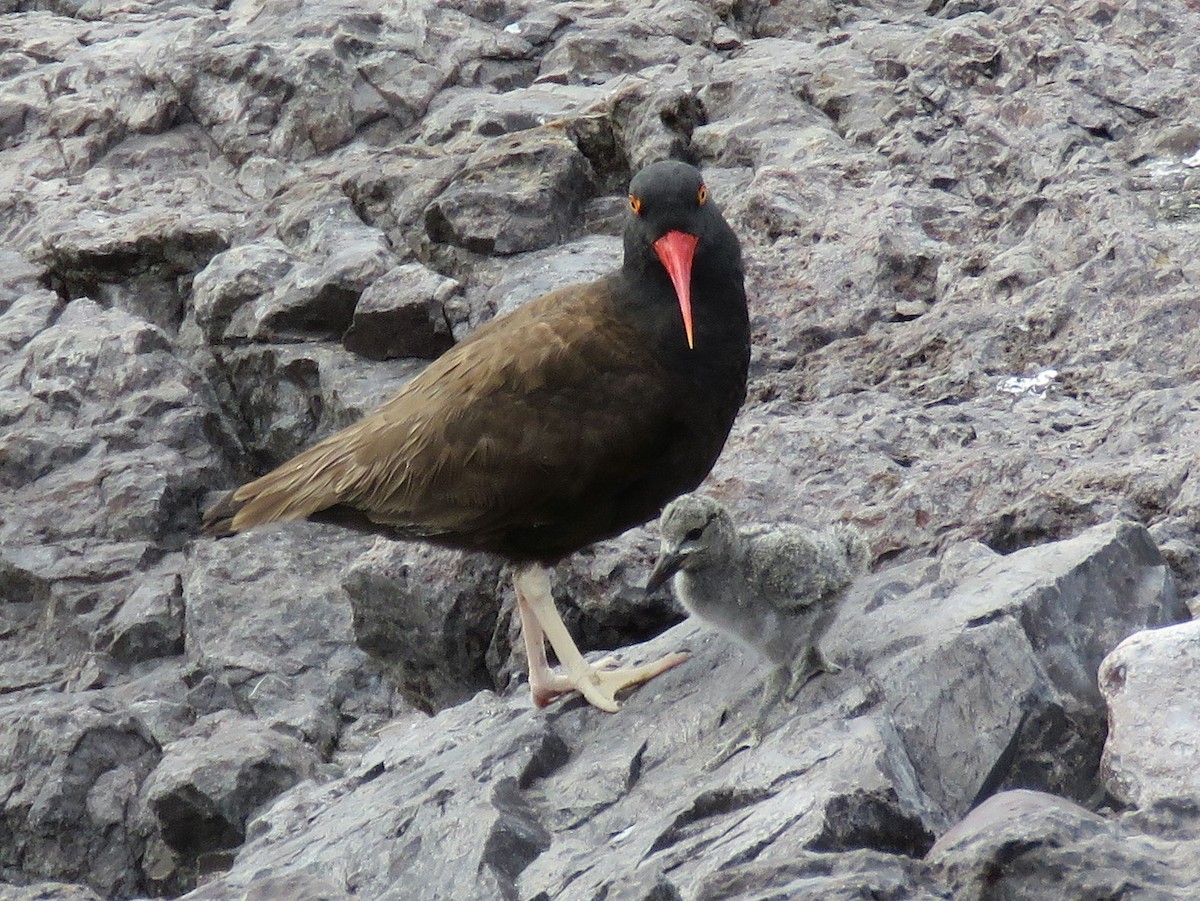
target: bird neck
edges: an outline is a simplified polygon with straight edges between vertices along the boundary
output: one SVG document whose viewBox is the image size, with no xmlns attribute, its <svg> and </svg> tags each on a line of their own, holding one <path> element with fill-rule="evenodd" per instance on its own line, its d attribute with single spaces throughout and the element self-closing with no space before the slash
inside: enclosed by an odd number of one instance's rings
<svg viewBox="0 0 1200 901">
<path fill-rule="evenodd" d="M 742 568 L 736 560 L 728 560 L 724 564 L 681 571 L 675 579 L 679 598 L 690 612 L 748 648 L 777 664 L 787 663 L 791 647 L 780 647 L 785 640 L 781 614 L 763 597 L 755 593 Z"/>
<path fill-rule="evenodd" d="M 748 316 L 739 254 L 697 253 L 692 270 L 692 302 L 695 348 L 688 348 L 676 292 L 669 276 L 660 262 L 651 254 L 627 253 L 623 267 L 615 274 L 619 283 L 614 294 L 622 316 L 632 323 L 654 349 L 656 356 L 670 368 L 685 371 L 701 366 L 722 369 L 722 356 L 727 356 L 729 368 L 744 370 L 748 360 L 749 334 Z"/>
</svg>

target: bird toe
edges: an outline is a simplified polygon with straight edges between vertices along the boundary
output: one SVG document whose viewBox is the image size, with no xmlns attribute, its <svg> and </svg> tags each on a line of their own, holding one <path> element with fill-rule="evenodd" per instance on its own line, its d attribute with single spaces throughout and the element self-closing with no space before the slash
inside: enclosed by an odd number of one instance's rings
<svg viewBox="0 0 1200 901">
<path fill-rule="evenodd" d="M 620 707 L 615 696 L 617 692 L 643 683 L 675 667 L 687 659 L 687 653 L 675 652 L 650 663 L 628 668 L 603 668 L 597 665 L 587 664 L 577 673 L 572 673 L 568 677 L 591 704 L 607 712 L 616 712 Z"/>
<path fill-rule="evenodd" d="M 716 770 L 742 751 L 751 750 L 758 746 L 762 739 L 761 729 L 753 728 L 743 730 L 738 736 L 729 742 L 714 756 L 708 760 L 704 766 L 705 771 L 710 772 Z"/>
</svg>

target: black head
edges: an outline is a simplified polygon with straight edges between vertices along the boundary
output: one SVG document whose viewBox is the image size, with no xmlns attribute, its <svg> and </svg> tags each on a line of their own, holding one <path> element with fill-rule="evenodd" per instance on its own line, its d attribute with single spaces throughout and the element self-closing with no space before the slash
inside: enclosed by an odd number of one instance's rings
<svg viewBox="0 0 1200 901">
<path fill-rule="evenodd" d="M 625 228 L 625 255 L 653 260 L 652 245 L 669 231 L 676 230 L 693 235 L 701 240 L 696 253 L 719 252 L 732 256 L 740 263 L 740 245 L 709 192 L 702 173 L 691 165 L 677 161 L 664 161 L 649 165 L 634 176 L 629 187 L 629 215 Z"/>
<path fill-rule="evenodd" d="M 695 167 L 679 161 L 665 161 L 648 165 L 633 177 L 629 189 L 629 200 L 633 226 L 651 242 L 669 230 L 676 229 L 694 233 L 702 227 L 701 219 L 710 200 L 703 176 Z"/>
<path fill-rule="evenodd" d="M 741 255 L 739 242 L 711 197 L 702 175 L 695 167 L 678 161 L 665 161 L 648 165 L 632 179 L 629 191 L 630 211 L 624 234 L 625 270 L 645 284 L 660 289 L 669 285 L 677 299 L 689 346 L 693 346 L 692 295 L 696 281 L 715 286 L 719 281 L 736 285 L 736 293 L 741 297 Z"/>
</svg>

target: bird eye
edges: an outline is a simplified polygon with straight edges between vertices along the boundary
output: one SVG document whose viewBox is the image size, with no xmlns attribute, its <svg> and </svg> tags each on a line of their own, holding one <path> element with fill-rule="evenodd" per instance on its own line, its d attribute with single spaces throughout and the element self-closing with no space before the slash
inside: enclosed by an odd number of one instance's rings
<svg viewBox="0 0 1200 901">
<path fill-rule="evenodd" d="M 698 541 L 702 536 L 705 528 L 702 526 L 691 529 L 685 534 L 685 539 L 689 541 Z"/>
<path fill-rule="evenodd" d="M 708 190 L 706 184 L 701 184 L 698 190 L 697 196 L 698 204 L 702 206 L 707 202 L 708 196 Z"/>
<path fill-rule="evenodd" d="M 635 195 L 631 194 L 628 197 L 629 205 L 632 212 L 636 215 L 641 215 L 642 207 L 642 200 Z"/>
</svg>

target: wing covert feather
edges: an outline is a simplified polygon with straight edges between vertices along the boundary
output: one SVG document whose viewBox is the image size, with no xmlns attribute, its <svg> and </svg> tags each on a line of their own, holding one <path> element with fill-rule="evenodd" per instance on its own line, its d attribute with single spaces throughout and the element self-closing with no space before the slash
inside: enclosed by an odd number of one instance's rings
<svg viewBox="0 0 1200 901">
<path fill-rule="evenodd" d="M 862 540 L 842 527 L 815 530 L 792 524 L 777 524 L 750 536 L 749 562 L 753 583 L 782 609 L 801 610 L 843 589 L 852 582 L 864 565 L 855 543 Z"/>
</svg>

